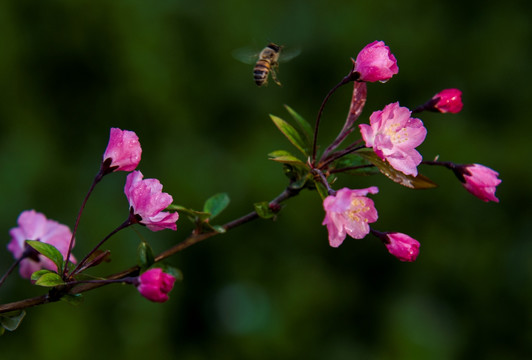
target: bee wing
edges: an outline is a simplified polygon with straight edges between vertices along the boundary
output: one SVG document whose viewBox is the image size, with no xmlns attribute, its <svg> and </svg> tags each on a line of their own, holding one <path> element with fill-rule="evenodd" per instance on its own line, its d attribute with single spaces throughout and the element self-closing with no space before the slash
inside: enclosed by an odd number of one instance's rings
<svg viewBox="0 0 532 360">
<path fill-rule="evenodd" d="M 232 56 L 237 60 L 246 64 L 255 64 L 257 60 L 260 53 L 260 51 L 255 51 L 257 50 L 247 47 L 242 48 L 236 49 L 232 51 Z"/>
<path fill-rule="evenodd" d="M 301 49 L 299 48 L 289 48 L 287 49 L 282 49 L 279 58 L 279 62 L 287 62 L 298 56 L 301 52 Z"/>
</svg>

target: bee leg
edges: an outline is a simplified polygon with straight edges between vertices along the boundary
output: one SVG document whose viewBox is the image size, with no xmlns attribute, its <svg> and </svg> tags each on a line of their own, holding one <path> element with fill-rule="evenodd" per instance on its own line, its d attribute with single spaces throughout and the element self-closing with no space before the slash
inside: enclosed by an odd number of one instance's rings
<svg viewBox="0 0 532 360">
<path fill-rule="evenodd" d="M 282 86 L 282 85 L 278 79 L 277 76 L 276 71 L 278 68 L 278 64 L 276 64 L 271 66 L 271 76 L 273 80 L 277 85 Z"/>
</svg>

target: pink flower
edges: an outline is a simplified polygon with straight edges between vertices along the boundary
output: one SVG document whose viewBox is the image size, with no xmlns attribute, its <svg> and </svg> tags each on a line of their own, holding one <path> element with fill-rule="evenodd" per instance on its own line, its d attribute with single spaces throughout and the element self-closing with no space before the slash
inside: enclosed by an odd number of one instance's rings
<svg viewBox="0 0 532 360">
<path fill-rule="evenodd" d="M 377 187 L 370 187 L 365 189 L 353 190 L 346 188 L 337 191 L 336 195 L 331 195 L 324 199 L 323 206 L 326 213 L 322 225 L 327 225 L 329 242 L 332 247 L 337 247 L 341 245 L 347 234 L 353 238 L 358 239 L 362 239 L 369 233 L 370 229 L 368 224 L 376 221 L 378 217 L 373 201 L 366 196 L 368 193 L 375 194 L 379 191 Z"/>
<path fill-rule="evenodd" d="M 390 253 L 396 257 L 401 261 L 406 261 L 411 262 L 415 261 L 419 253 L 420 243 L 416 240 L 407 235 L 402 233 L 393 232 L 391 233 L 385 233 L 385 240 L 384 238 L 385 245 Z"/>
<path fill-rule="evenodd" d="M 11 240 L 7 247 L 12 253 L 15 259 L 19 259 L 23 255 L 27 248 L 25 240 L 37 240 L 52 245 L 57 248 L 64 258 L 66 256 L 72 234 L 68 227 L 52 220 L 48 220 L 44 215 L 33 210 L 22 211 L 17 220 L 18 227 L 10 229 Z M 30 278 L 33 272 L 43 269 L 57 271 L 56 265 L 49 259 L 35 252 L 21 260 L 19 272 L 23 278 Z M 71 254 L 70 261 L 74 263 L 76 262 L 75 258 Z"/>
<path fill-rule="evenodd" d="M 382 41 L 374 41 L 363 48 L 357 56 L 355 63 L 354 71 L 360 74 L 359 80 L 370 82 L 374 82 L 379 81 L 384 82 L 390 79 L 394 75 L 398 73 L 398 68 L 396 58 L 390 51 L 389 47 Z"/>
<path fill-rule="evenodd" d="M 177 212 L 172 213 L 163 211 L 166 207 L 172 203 L 173 199 L 171 195 L 162 192 L 162 186 L 158 179 L 143 179 L 143 175 L 139 170 L 128 174 L 124 191 L 133 213 L 136 217 L 140 218 L 139 223 L 146 225 L 151 231 L 158 231 L 166 228 L 176 230 L 176 222 L 179 216 Z"/>
<path fill-rule="evenodd" d="M 159 268 L 154 268 L 145 272 L 138 277 L 138 283 L 137 288 L 141 295 L 150 301 L 163 303 L 169 299 L 168 294 L 172 289 L 176 280 L 174 276 L 164 272 Z"/>
<path fill-rule="evenodd" d="M 411 111 L 405 107 L 400 107 L 398 102 L 384 106 L 384 110 L 374 112 L 370 117 L 370 125 L 363 124 L 359 125 L 360 130 L 367 147 L 372 147 L 377 155 L 382 159 L 387 161 L 393 168 L 407 175 L 417 176 L 417 166 L 422 160 L 422 155 L 414 149 L 423 142 L 426 136 L 427 131 L 420 119 L 410 117 Z"/>
<path fill-rule="evenodd" d="M 478 164 L 473 164 L 471 165 L 467 165 L 457 166 L 456 170 L 459 175 L 462 175 L 464 188 L 472 194 L 485 202 L 491 201 L 495 202 L 499 202 L 499 200 L 495 195 L 496 187 L 503 181 L 498 178 L 499 173 L 485 166 Z"/>
<path fill-rule="evenodd" d="M 459 89 L 452 88 L 450 89 L 445 89 L 435 95 L 432 99 L 437 102 L 434 104 L 434 108 L 438 111 L 442 113 L 448 113 L 446 112 L 455 113 L 459 113 L 462 109 L 463 105 L 461 97 L 462 93 Z"/>
<path fill-rule="evenodd" d="M 111 128 L 110 133 L 110 137 L 108 145 L 103 155 L 103 159 L 104 163 L 107 159 L 111 159 L 109 167 L 109 171 L 131 171 L 135 169 L 140 162 L 142 150 L 139 141 L 138 137 L 133 131 L 123 130 L 116 128 Z"/>
</svg>

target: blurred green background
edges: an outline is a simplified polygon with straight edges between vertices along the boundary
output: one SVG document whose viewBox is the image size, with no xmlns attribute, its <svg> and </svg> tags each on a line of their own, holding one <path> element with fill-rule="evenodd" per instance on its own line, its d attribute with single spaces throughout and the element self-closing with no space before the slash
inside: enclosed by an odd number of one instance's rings
<svg viewBox="0 0 532 360">
<path fill-rule="evenodd" d="M 333 186 L 359 188 L 377 184 L 381 192 L 373 197 L 380 215 L 375 229 L 406 232 L 422 242 L 421 253 L 416 263 L 399 263 L 375 238 L 347 239 L 339 249 L 329 248 L 320 199 L 308 190 L 288 202 L 275 222 L 259 220 L 198 244 L 168 260 L 184 272 L 184 281 L 175 287 L 167 304 L 150 304 L 130 286 L 113 285 L 86 294 L 84 303 L 77 307 L 62 302 L 31 309 L 17 331 L 0 337 L 0 359 L 143 359 L 147 357 L 174 359 L 530 359 L 532 352 L 531 180 L 531 170 L 525 163 L 531 152 L 530 61 L 532 55 L 531 8 L 526 1 L 356 1 L 133 1 L 44 1 L 10 0 L 0 2 L 0 233 L 5 245 L 21 211 L 32 208 L 72 227 L 82 200 L 99 165 L 112 126 L 133 130 L 139 135 L 144 154 L 139 168 L 146 177 L 157 177 L 178 204 L 198 208 L 214 193 L 227 192 L 233 202 L 219 218 L 221 224 L 252 210 L 252 203 L 273 198 L 288 184 L 279 165 L 266 159 L 268 151 L 291 148 L 267 117 L 271 113 L 288 118 L 282 104 L 288 104 L 313 123 L 323 97 L 351 68 L 350 60 L 366 43 L 383 39 L 398 59 L 400 73 L 386 84 L 370 84 L 362 122 L 374 111 L 395 100 L 412 109 L 443 88 L 458 87 L 463 91 L 464 109 L 459 115 L 421 114 L 429 133 L 420 150 L 427 159 L 480 163 L 499 171 L 503 181 L 496 192 L 501 204 L 485 204 L 465 191 L 450 172 L 437 168 L 420 168 L 441 186 L 425 192 L 403 188 L 380 176 L 368 178 L 343 177 Z M 127 202 L 123 193 L 125 173 L 110 175 L 96 188 L 82 219 L 74 252 L 79 258 L 127 217 Z M 176 231 L 151 232 L 141 228 L 121 232 L 108 243 L 114 260 L 92 272 L 101 276 L 134 265 L 139 236 L 147 239 L 157 253 L 186 238 L 192 227 L 183 215 Z M 252 66 L 237 62 L 230 54 L 240 47 L 262 48 L 271 41 L 302 50 L 300 57 L 280 66 L 279 77 L 284 86 L 256 87 L 252 80 Z M 325 146 L 342 125 L 349 106 L 351 86 L 340 89 L 325 109 L 320 138 Z M 0 290 L 1 303 L 44 293 L 14 274 Z M 6 249 L 0 252 L 0 272 L 13 261 Z"/>
</svg>

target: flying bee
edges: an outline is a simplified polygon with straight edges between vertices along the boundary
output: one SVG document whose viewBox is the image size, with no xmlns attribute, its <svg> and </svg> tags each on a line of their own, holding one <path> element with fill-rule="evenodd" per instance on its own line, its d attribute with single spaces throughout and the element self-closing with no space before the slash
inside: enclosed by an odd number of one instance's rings
<svg viewBox="0 0 532 360">
<path fill-rule="evenodd" d="M 245 63 L 251 64 L 255 64 L 253 71 L 254 80 L 257 86 L 262 86 L 267 84 L 268 80 L 268 75 L 271 74 L 272 79 L 277 85 L 281 86 L 281 84 L 277 77 L 279 62 L 286 62 L 299 55 L 299 49 L 293 49 L 287 52 L 283 51 L 283 46 L 280 46 L 274 43 L 269 43 L 265 48 L 261 50 L 259 54 L 251 54 L 245 49 L 240 49 L 233 52 L 234 57 Z"/>
</svg>

